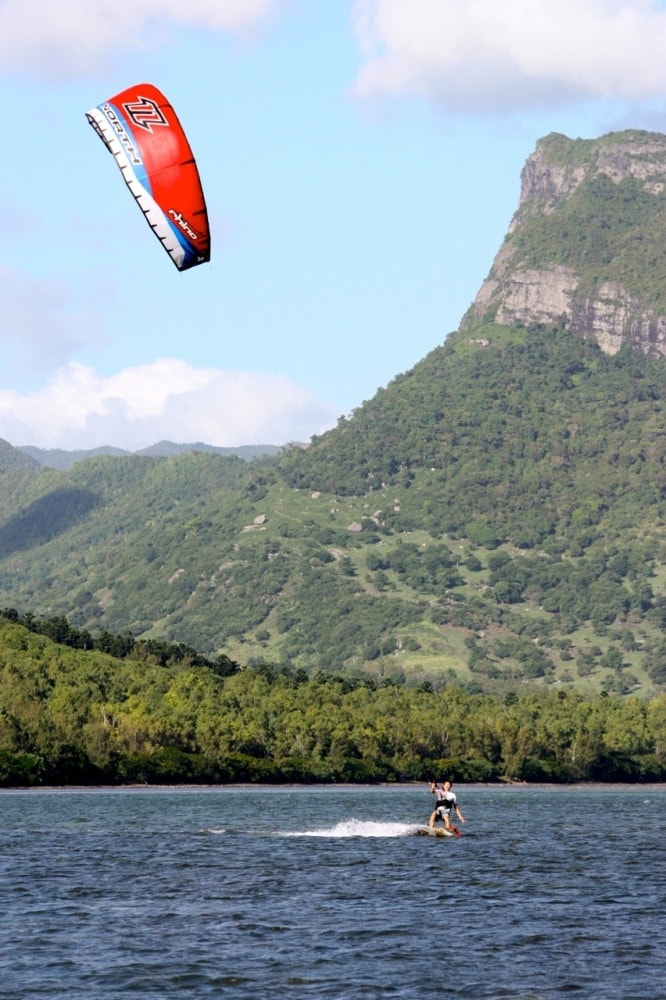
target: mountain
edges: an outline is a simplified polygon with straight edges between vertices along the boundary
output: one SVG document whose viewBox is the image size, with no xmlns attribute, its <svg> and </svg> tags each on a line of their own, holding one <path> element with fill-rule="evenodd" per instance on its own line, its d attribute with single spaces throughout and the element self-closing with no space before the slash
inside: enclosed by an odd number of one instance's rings
<svg viewBox="0 0 666 1000">
<path fill-rule="evenodd" d="M 524 168 L 520 204 L 488 276 L 457 332 L 309 446 L 254 460 L 190 450 L 167 457 L 139 455 L 89 458 L 66 470 L 9 470 L 0 477 L 0 603 L 42 616 L 65 615 L 76 626 L 184 643 L 204 653 L 223 652 L 242 664 L 272 663 L 386 682 L 437 685 L 452 679 L 470 688 L 507 695 L 527 685 L 649 695 L 666 689 L 666 437 L 664 433 L 666 278 L 661 247 L 666 244 L 666 137 L 630 131 L 588 142 L 551 135 L 540 142 Z"/>
<path fill-rule="evenodd" d="M 38 464 L 33 458 L 28 455 L 24 454 L 21 450 L 14 447 L 3 439 L 0 439 L 0 473 L 12 469 L 25 469 L 36 468 Z"/>
<path fill-rule="evenodd" d="M 666 225 L 666 135 L 641 131 L 625 131 L 594 140 L 572 140 L 554 133 L 541 140 L 523 168 L 519 206 L 489 274 L 462 324 L 462 330 L 474 330 L 492 323 L 508 326 L 563 322 L 576 334 L 595 341 L 606 353 L 614 354 L 625 345 L 658 356 L 666 356 L 666 247 L 663 242 Z"/>
<path fill-rule="evenodd" d="M 104 446 L 92 449 L 69 450 L 57 449 L 45 449 L 33 446 L 20 446 L 17 450 L 33 459 L 39 465 L 62 470 L 68 469 L 78 462 L 90 457 L 109 456 L 117 457 L 125 455 L 134 454 L 162 457 L 189 452 L 209 452 L 225 455 L 237 455 L 247 460 L 253 459 L 260 456 L 280 453 L 281 447 L 272 445 L 252 445 L 235 447 L 219 447 L 202 443 L 180 444 L 168 441 L 162 441 L 135 452 L 108 446 Z"/>
</svg>

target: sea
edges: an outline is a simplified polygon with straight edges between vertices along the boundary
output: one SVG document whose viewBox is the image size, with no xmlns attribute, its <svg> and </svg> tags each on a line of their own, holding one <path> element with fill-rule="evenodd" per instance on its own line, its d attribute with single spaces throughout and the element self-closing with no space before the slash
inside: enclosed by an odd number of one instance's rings
<svg viewBox="0 0 666 1000">
<path fill-rule="evenodd" d="M 427 822 L 433 804 L 427 785 L 226 787 L 0 790 L 0 996 L 3 1000 L 176 998 L 410 1000 L 430 997 L 613 1000 L 655 1000 L 666 997 L 666 786 L 455 786 L 465 823 L 458 839 L 414 835 Z"/>
</svg>

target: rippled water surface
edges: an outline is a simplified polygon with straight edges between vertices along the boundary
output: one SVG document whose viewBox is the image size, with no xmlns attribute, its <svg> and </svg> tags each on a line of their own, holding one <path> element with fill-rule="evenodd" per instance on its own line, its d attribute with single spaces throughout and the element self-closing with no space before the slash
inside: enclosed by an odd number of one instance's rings
<svg viewBox="0 0 666 1000">
<path fill-rule="evenodd" d="M 433 996 L 483 998 L 579 998 L 654 1000 L 666 997 L 666 788 L 456 788 L 467 822 L 461 839 L 412 836 L 416 825 L 427 821 L 432 802 L 425 786 L 392 788 L 238 788 L 0 791 L 0 997 L 12 1000 L 163 997 L 296 998 L 423 998 Z"/>
</svg>

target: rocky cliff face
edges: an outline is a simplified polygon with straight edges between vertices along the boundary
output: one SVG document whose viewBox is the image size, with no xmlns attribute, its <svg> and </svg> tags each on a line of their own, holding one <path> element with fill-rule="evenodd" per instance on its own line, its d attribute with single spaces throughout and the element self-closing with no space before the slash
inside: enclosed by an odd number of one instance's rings
<svg viewBox="0 0 666 1000">
<path fill-rule="evenodd" d="M 463 330 L 477 330 L 487 324 L 526 325 L 564 322 L 579 335 L 595 340 L 606 353 L 615 354 L 624 344 L 653 355 L 666 356 L 666 135 L 631 131 L 611 134 L 598 140 L 572 140 L 553 134 L 540 141 L 522 170 L 520 203 L 488 277 L 460 326 Z"/>
</svg>

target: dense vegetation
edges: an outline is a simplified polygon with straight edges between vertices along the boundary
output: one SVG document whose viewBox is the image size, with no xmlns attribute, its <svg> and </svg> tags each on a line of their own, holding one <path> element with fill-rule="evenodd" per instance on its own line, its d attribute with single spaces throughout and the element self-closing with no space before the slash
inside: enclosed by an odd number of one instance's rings
<svg viewBox="0 0 666 1000">
<path fill-rule="evenodd" d="M 439 773 L 461 780 L 492 780 L 502 777 L 529 780 L 663 780 L 666 776 L 666 695 L 648 701 L 614 696 L 587 698 L 572 692 L 530 692 L 498 698 L 466 692 L 460 686 L 401 686 L 388 682 L 352 681 L 333 674 L 314 675 L 267 666 L 239 669 L 227 661 L 221 665 L 164 645 L 156 649 L 116 637 L 121 659 L 99 650 L 79 649 L 76 629 L 67 637 L 72 645 L 57 643 L 43 635 L 57 623 L 30 621 L 31 630 L 18 623 L 13 612 L 0 617 L 0 784 L 241 781 L 379 781 L 422 780 Z"/>
<path fill-rule="evenodd" d="M 487 348 L 475 346 L 459 333 L 308 448 L 253 462 L 210 454 L 86 459 L 67 471 L 8 469 L 0 475 L 0 601 L 43 617 L 64 616 L 77 628 L 184 644 L 207 655 L 226 654 L 246 665 L 268 664 L 392 681 L 456 679 L 469 687 L 502 695 L 522 684 L 575 686 L 578 690 L 652 694 L 666 687 L 666 586 L 664 516 L 666 441 L 663 431 L 665 362 L 623 351 L 611 358 L 565 329 L 496 329 Z"/>
<path fill-rule="evenodd" d="M 291 453 L 290 483 L 339 494 L 363 495 L 382 485 L 411 487 L 418 472 L 433 473 L 417 484 L 426 496 L 413 505 L 413 515 L 428 519 L 418 525 L 438 533 L 465 531 L 476 522 L 488 522 L 494 543 L 510 539 L 521 548 L 531 548 L 554 536 L 560 546 L 580 548 L 576 535 L 577 521 L 614 523 L 603 515 L 619 506 L 618 517 L 624 518 L 628 502 L 641 520 L 652 519 L 660 501 L 666 448 L 663 432 L 663 411 L 666 374 L 663 361 L 627 351 L 612 357 L 563 328 L 516 330 L 494 327 L 488 347 L 473 347 L 460 335 L 453 335 L 411 371 L 397 378 L 338 427 L 337 432 L 315 440 L 308 453 Z M 594 532 L 579 532 L 585 548 Z"/>
<path fill-rule="evenodd" d="M 203 672 L 229 660 L 254 670 L 277 670 L 279 677 L 331 675 L 358 684 L 392 685 L 400 690 L 452 682 L 468 696 L 508 697 L 527 692 L 656 696 L 666 689 L 666 435 L 664 431 L 666 360 L 658 355 L 666 295 L 666 143 L 653 133 L 636 132 L 589 142 L 550 135 L 526 166 L 526 190 L 506 241 L 486 316 L 470 311 L 460 330 L 311 445 L 250 461 L 206 449 L 181 453 L 86 457 L 69 468 L 49 469 L 0 441 L 0 604 L 29 612 L 62 643 L 78 633 L 91 653 L 118 652 L 103 645 L 119 635 L 134 657 L 150 655 L 178 666 L 173 647 Z M 569 267 L 582 289 L 574 334 L 564 317 L 556 324 L 507 327 L 494 322 L 512 268 L 549 268 L 553 263 Z M 617 325 L 633 344 L 611 357 L 598 349 L 584 303 L 608 281 L 622 284 Z M 655 320 L 634 330 L 635 310 Z"/>
</svg>

